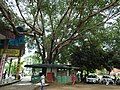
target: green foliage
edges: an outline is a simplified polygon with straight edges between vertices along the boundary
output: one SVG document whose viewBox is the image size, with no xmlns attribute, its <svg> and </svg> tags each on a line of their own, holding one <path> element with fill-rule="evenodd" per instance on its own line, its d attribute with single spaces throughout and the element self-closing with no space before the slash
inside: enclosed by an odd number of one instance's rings
<svg viewBox="0 0 120 90">
<path fill-rule="evenodd" d="M 120 57 L 119 50 L 119 26 L 117 25 L 118 26 L 117 29 L 114 25 L 118 24 L 118 22 L 113 25 L 109 27 L 100 29 L 93 33 L 93 32 L 88 33 L 85 35 L 83 35 L 87 37 L 80 43 L 78 43 L 79 45 L 80 46 L 75 48 L 77 49 L 74 49 L 72 56 L 71 54 L 72 58 L 72 62 L 71 63 L 76 66 L 79 66 L 82 70 L 86 69 L 84 70 L 92 70 L 105 68 L 109 71 L 111 71 L 112 68 L 117 67 L 115 68 L 120 68 L 119 66 L 120 60 L 119 62 Z"/>
<path fill-rule="evenodd" d="M 7 70 L 8 73 L 9 67 L 9 63 L 7 63 L 9 62 L 5 63 L 4 70 Z"/>
<path fill-rule="evenodd" d="M 24 58 L 24 62 L 25 60 L 26 64 L 30 65 L 28 64 L 38 64 L 42 63 L 42 61 L 38 55 L 37 54 L 33 54 L 33 55 L 28 56 Z M 32 61 L 29 61 L 30 60 Z"/>
<path fill-rule="evenodd" d="M 70 64 L 70 57 L 71 59 L 70 54 L 71 56 L 72 52 L 74 49 L 73 45 L 69 45 L 71 46 L 65 48 L 61 50 L 59 54 L 57 56 L 55 63 L 64 64 Z"/>
<path fill-rule="evenodd" d="M 120 45 L 118 43 L 114 44 L 110 43 L 114 41 L 113 39 L 112 41 L 113 35 L 115 40 L 119 40 L 118 36 L 116 32 L 117 31 L 106 29 L 104 27 L 109 19 L 115 19 L 119 17 L 119 6 L 118 6 L 120 2 L 117 0 L 16 0 L 17 2 L 15 3 L 9 0 L 8 1 L 4 0 L 3 1 L 7 3 L 5 4 L 10 10 L 12 19 L 11 22 L 16 26 L 20 25 L 20 27 L 24 25 L 27 30 L 27 34 L 33 36 L 32 39 L 26 37 L 27 46 L 30 48 L 38 50 L 42 60 L 46 61 L 44 62 L 54 63 L 55 59 L 62 63 L 65 58 L 68 61 L 66 58 L 69 56 L 69 50 L 70 49 L 62 50 L 62 48 L 68 45 L 72 42 L 73 45 L 79 44 L 78 45 L 86 50 L 85 54 L 83 53 L 86 57 L 90 59 L 94 59 L 93 56 L 95 56 L 95 53 L 99 54 L 99 47 L 101 52 L 104 45 L 105 47 L 107 52 L 108 48 L 107 47 L 108 45 L 110 49 L 117 46 L 116 50 L 119 46 Z M 6 17 L 4 19 L 10 23 L 10 19 L 9 21 L 6 15 Z M 86 52 L 90 52 L 90 56 L 88 53 L 86 55 Z M 58 55 L 58 59 L 54 58 Z M 115 33 L 118 37 L 114 36 L 114 35 Z M 17 13 L 19 8 L 19 13 Z M 4 14 L 3 11 L 2 14 Z M 111 32 L 106 32 L 109 31 Z M 86 42 L 84 41 L 87 40 Z"/>
<path fill-rule="evenodd" d="M 11 72 L 11 74 L 16 74 L 17 68 L 17 62 L 16 61 L 12 63 Z"/>
</svg>

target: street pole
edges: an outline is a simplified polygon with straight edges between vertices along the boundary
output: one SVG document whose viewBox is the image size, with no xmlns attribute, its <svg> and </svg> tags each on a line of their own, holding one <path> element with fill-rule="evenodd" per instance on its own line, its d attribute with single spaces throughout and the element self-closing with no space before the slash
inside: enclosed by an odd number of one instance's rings
<svg viewBox="0 0 120 90">
<path fill-rule="evenodd" d="M 5 39 L 4 42 L 4 48 L 3 53 L 0 64 L 0 83 L 2 83 L 3 72 L 4 68 L 5 61 L 6 59 L 6 55 L 9 43 L 9 39 Z"/>
<path fill-rule="evenodd" d="M 21 57 L 18 57 L 18 61 L 16 74 L 16 80 L 20 79 L 19 78 L 20 67 L 20 63 Z"/>
</svg>

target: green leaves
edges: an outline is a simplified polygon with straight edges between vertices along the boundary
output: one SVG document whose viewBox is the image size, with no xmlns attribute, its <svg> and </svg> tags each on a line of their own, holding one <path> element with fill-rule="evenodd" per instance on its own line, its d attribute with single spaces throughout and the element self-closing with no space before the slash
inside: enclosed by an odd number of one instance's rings
<svg viewBox="0 0 120 90">
<path fill-rule="evenodd" d="M 13 2 L 12 6 L 8 1 L 4 1 L 6 2 L 8 7 L 11 11 L 13 16 L 15 16 L 13 18 L 15 26 L 21 25 L 23 26 L 24 25 L 27 30 L 26 35 L 31 36 L 32 36 L 32 39 L 26 39 L 28 47 L 32 48 L 36 48 L 40 47 L 38 51 L 42 52 L 40 53 L 41 57 L 45 57 L 42 59 L 48 59 L 52 61 L 52 60 L 55 55 L 55 53 L 59 53 L 63 47 L 67 46 L 68 45 L 72 42 L 74 42 L 80 45 L 80 46 L 85 45 L 91 45 L 91 42 L 93 47 L 100 48 L 103 46 L 103 42 L 108 45 L 111 46 L 112 39 L 111 41 L 107 41 L 105 40 L 109 40 L 114 37 L 114 39 L 119 40 L 112 33 L 117 33 L 115 32 L 110 32 L 108 33 L 109 30 L 104 28 L 106 22 L 104 21 L 107 19 L 111 19 L 118 18 L 119 12 L 119 7 L 117 6 L 113 6 L 115 5 L 112 1 L 114 0 L 18 0 L 17 6 Z M 33 41 L 37 39 L 38 39 L 39 44 L 35 44 L 37 43 Z M 5 17 L 3 21 L 7 19 L 7 22 L 11 22 Z M 116 0 L 115 4 L 119 3 Z M 19 12 L 18 14 L 18 10 L 19 8 Z M 17 7 L 17 12 L 16 10 Z M 87 40 L 86 42 L 84 41 Z M 118 44 L 113 44 L 116 45 Z"/>
</svg>

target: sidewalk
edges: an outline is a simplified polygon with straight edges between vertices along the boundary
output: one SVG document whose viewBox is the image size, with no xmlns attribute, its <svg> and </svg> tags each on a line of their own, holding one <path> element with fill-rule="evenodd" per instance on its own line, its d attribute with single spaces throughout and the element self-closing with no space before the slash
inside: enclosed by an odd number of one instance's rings
<svg viewBox="0 0 120 90">
<path fill-rule="evenodd" d="M 0 87 L 7 85 L 9 85 L 20 81 L 22 80 L 15 80 L 14 78 L 10 77 L 7 78 L 2 80 L 2 83 L 0 83 Z"/>
<path fill-rule="evenodd" d="M 41 86 L 41 83 L 33 83 L 35 84 L 31 83 L 31 76 L 24 76 L 26 77 L 21 77 L 21 79 L 19 80 L 15 80 L 15 78 L 13 77 L 6 78 L 5 80 L 2 80 L 2 84 L 0 84 L 0 87 L 8 85 L 15 83 L 17 84 L 14 85 L 24 85 L 22 86 L 26 85 L 30 85 Z M 49 86 L 49 84 L 47 83 L 45 83 L 44 86 Z M 18 82 L 21 81 L 20 83 L 16 83 L 17 82 Z"/>
</svg>

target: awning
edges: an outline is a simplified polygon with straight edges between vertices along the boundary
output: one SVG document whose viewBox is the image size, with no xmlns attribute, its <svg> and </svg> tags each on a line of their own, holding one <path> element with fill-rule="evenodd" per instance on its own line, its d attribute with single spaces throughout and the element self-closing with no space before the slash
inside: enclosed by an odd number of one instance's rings
<svg viewBox="0 0 120 90">
<path fill-rule="evenodd" d="M 78 67 L 73 67 L 70 65 L 63 65 L 51 64 L 34 64 L 30 65 L 26 65 L 23 67 L 36 68 L 53 68 L 66 69 L 81 69 Z"/>
<path fill-rule="evenodd" d="M 65 68 L 63 69 L 71 68 L 69 66 L 63 65 L 51 64 L 34 64 L 30 65 L 25 65 L 25 67 L 36 68 Z"/>
</svg>

